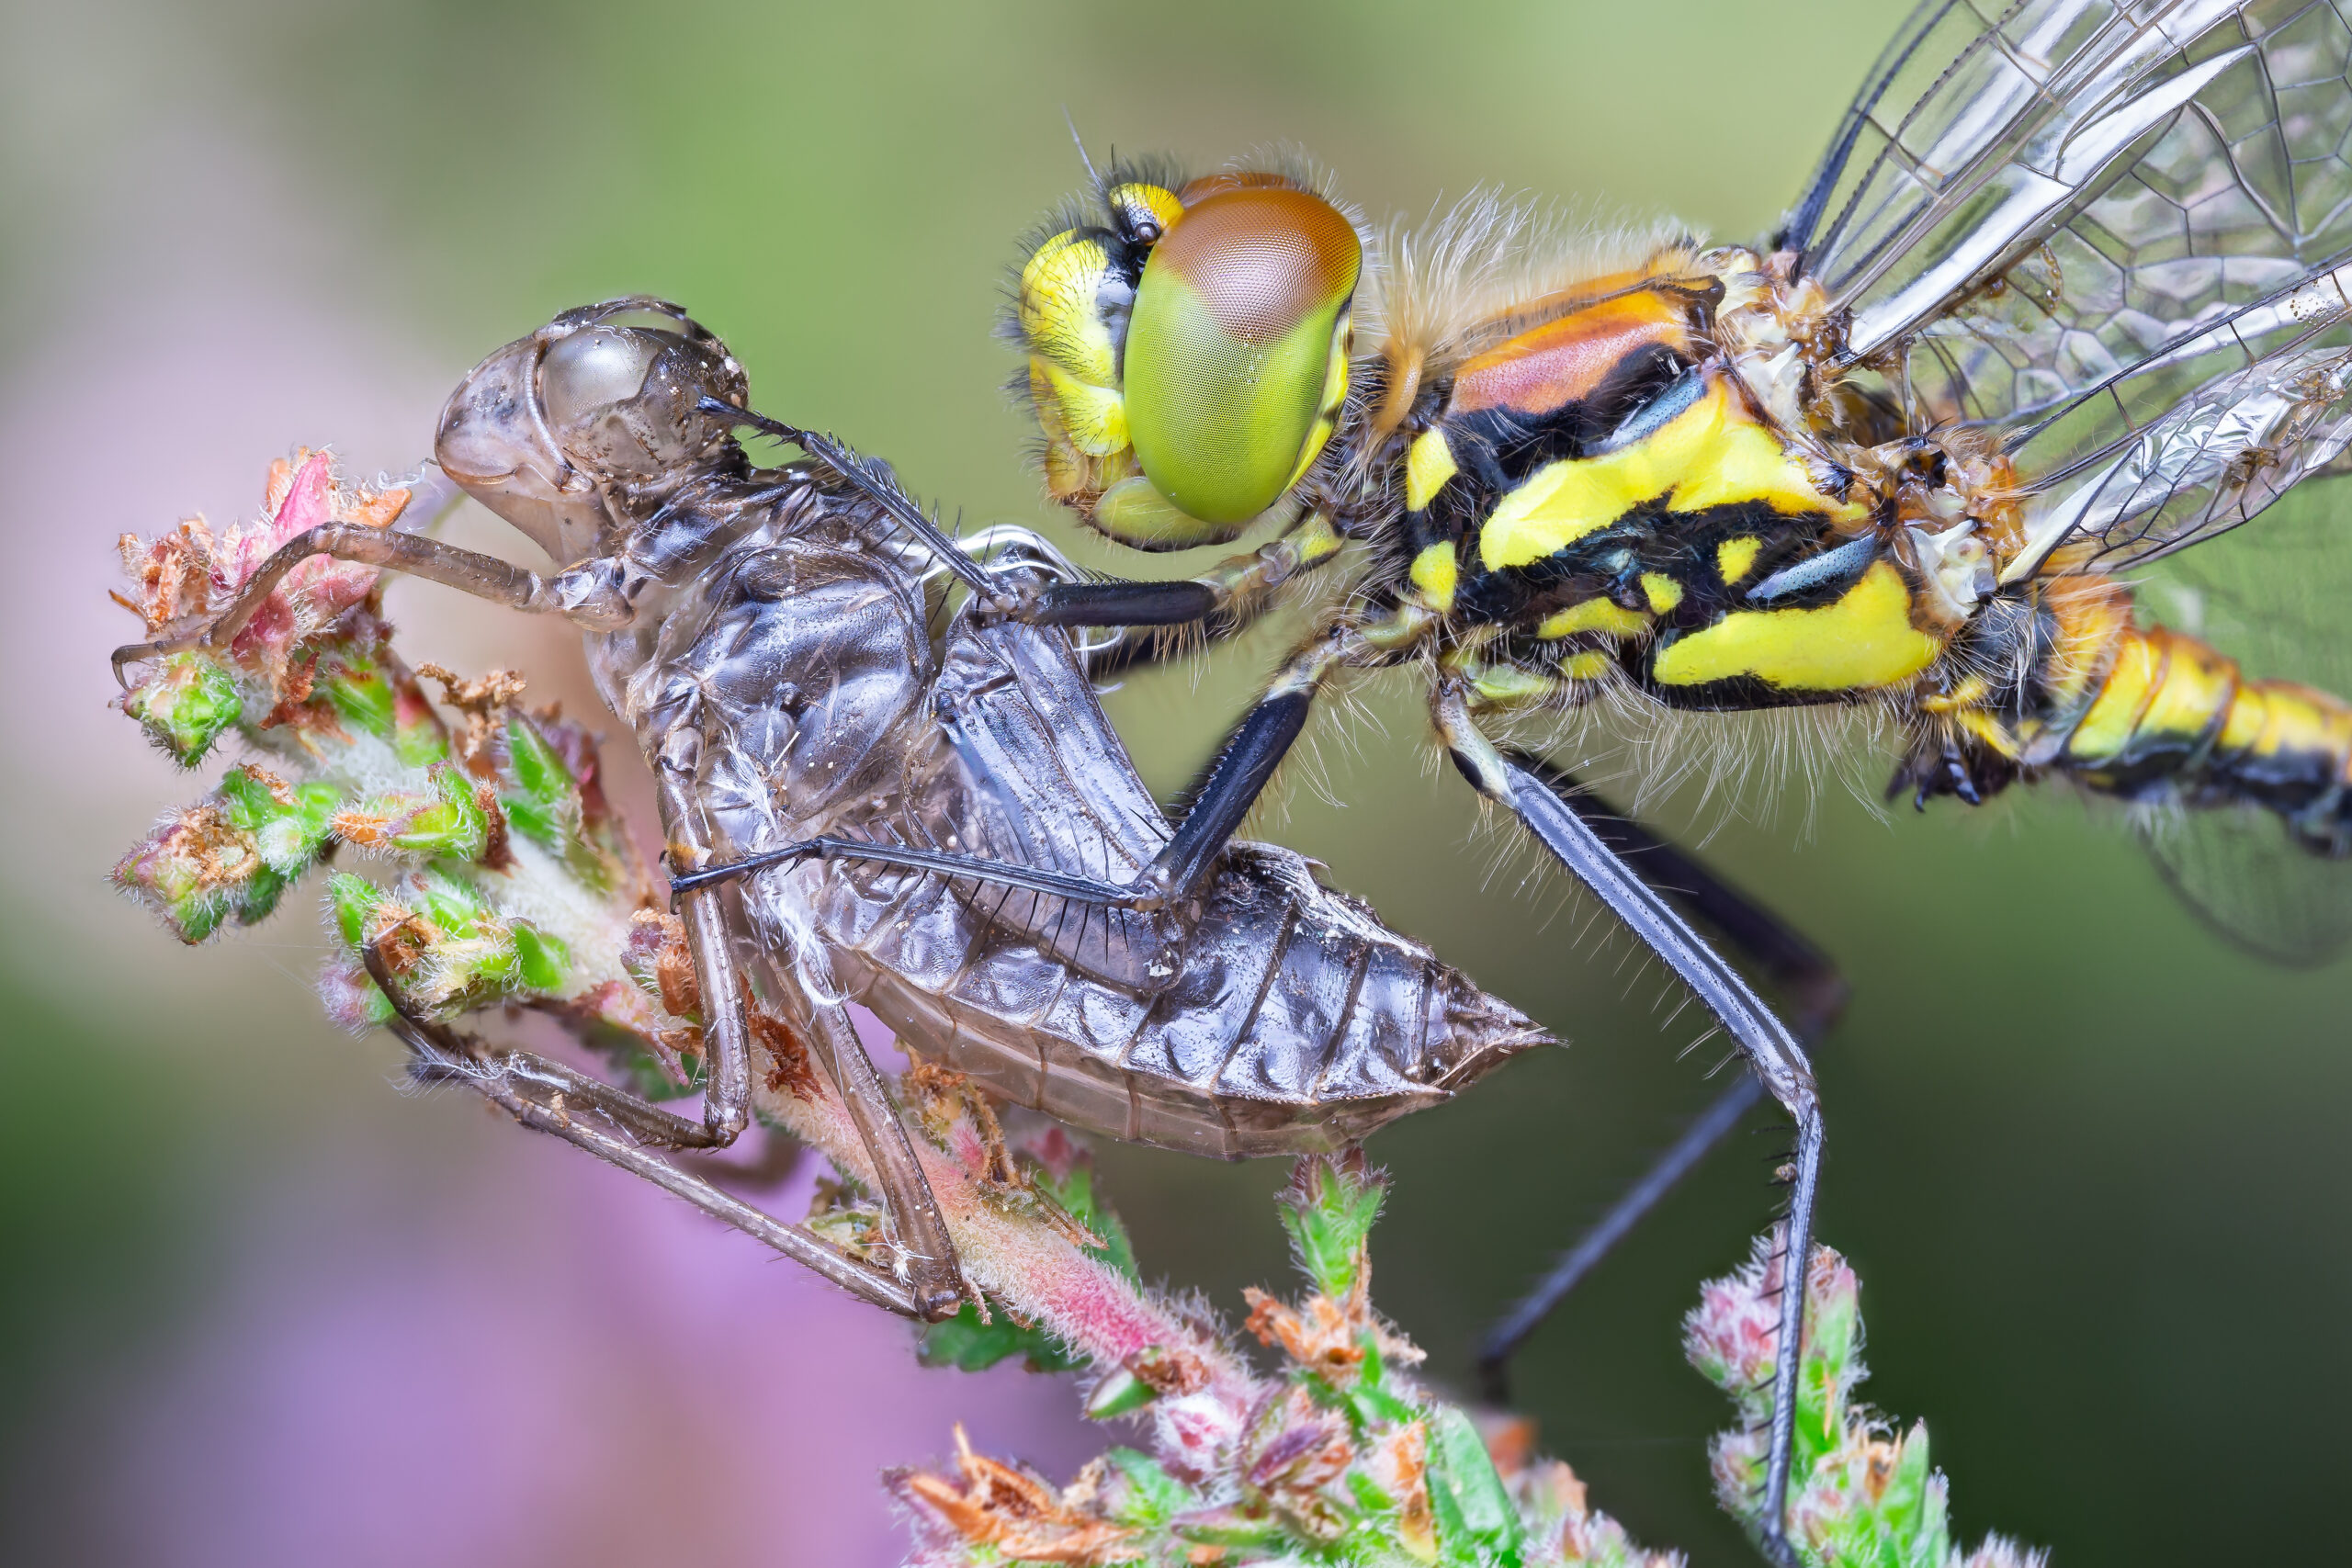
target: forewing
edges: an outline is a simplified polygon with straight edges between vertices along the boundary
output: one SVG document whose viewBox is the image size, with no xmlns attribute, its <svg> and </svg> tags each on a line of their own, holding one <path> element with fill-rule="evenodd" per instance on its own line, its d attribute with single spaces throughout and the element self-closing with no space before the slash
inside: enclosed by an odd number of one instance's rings
<svg viewBox="0 0 2352 1568">
<path fill-rule="evenodd" d="M 1809 238 L 1807 268 L 1852 315 L 1848 343 L 1854 356 L 1879 355 L 1914 423 L 1964 422 L 2012 426 L 2059 406 L 2352 250 L 2352 90 L 2345 83 L 2352 30 L 2327 0 L 2032 1 L 1995 13 L 1952 0 L 1932 0 L 1914 15 L 1864 88 L 1819 178 L 1792 220 L 1791 243 Z"/>
</svg>

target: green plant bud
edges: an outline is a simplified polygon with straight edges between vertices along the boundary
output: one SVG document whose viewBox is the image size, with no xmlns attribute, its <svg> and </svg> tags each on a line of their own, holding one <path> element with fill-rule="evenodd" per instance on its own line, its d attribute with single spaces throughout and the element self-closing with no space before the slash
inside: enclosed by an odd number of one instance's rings
<svg viewBox="0 0 2352 1568">
<path fill-rule="evenodd" d="M 344 943 L 356 950 L 368 936 L 372 927 L 379 922 L 379 912 L 390 897 L 372 882 L 352 874 L 337 872 L 330 877 L 327 887 L 328 906 Z"/>
<path fill-rule="evenodd" d="M 1280 1213 L 1301 1269 L 1323 1293 L 1335 1297 L 1349 1295 L 1365 1261 L 1369 1232 L 1378 1214 L 1385 1193 L 1385 1184 L 1367 1171 L 1360 1157 L 1351 1161 L 1303 1162 L 1294 1184 L 1282 1194 Z"/>
<path fill-rule="evenodd" d="M 568 946 L 559 939 L 541 931 L 527 922 L 517 920 L 511 926 L 517 962 L 519 985 L 526 990 L 554 995 L 563 992 L 571 984 L 572 960 Z"/>
<path fill-rule="evenodd" d="M 1084 1415 L 1091 1419 L 1101 1420 L 1131 1414 L 1151 1404 L 1159 1396 L 1150 1385 L 1126 1369 L 1115 1369 L 1099 1382 L 1084 1405 Z"/>
<path fill-rule="evenodd" d="M 396 692 L 380 663 L 373 658 L 345 645 L 334 658 L 322 660 L 312 694 L 328 702 L 340 722 L 351 729 L 388 741 L 395 739 Z"/>
<path fill-rule="evenodd" d="M 230 673 L 210 659 L 196 653 L 181 653 L 164 660 L 158 671 L 123 697 L 122 706 L 176 762 L 188 767 L 201 761 L 220 736 L 240 720 L 243 705 Z"/>
</svg>

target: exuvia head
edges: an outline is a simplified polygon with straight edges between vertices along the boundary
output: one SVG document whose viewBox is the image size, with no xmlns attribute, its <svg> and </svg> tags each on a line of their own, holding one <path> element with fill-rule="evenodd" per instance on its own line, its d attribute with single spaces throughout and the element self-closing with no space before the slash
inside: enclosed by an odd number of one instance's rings
<svg viewBox="0 0 2352 1568">
<path fill-rule="evenodd" d="M 727 422 L 700 409 L 706 398 L 741 408 L 748 400 L 747 378 L 722 342 L 673 304 L 648 297 L 628 297 L 571 310 L 487 357 L 456 389 L 442 413 L 435 448 L 436 462 L 470 494 L 527 536 L 560 564 L 571 565 L 614 548 L 621 524 L 616 498 L 660 491 L 735 448 Z"/>
<path fill-rule="evenodd" d="M 1348 389 L 1351 310 L 1364 249 L 1354 223 L 1330 202 L 1289 175 L 1234 171 L 1172 186 L 1135 171 L 1117 171 L 1099 184 L 1100 222 L 1074 222 L 1043 238 L 1024 262 L 1018 287 L 1016 329 L 1029 354 L 1028 390 L 1045 436 L 1047 488 L 1102 532 L 1135 547 L 1167 550 L 1229 540 L 1282 500 L 1305 476 L 1335 432 Z"/>
</svg>

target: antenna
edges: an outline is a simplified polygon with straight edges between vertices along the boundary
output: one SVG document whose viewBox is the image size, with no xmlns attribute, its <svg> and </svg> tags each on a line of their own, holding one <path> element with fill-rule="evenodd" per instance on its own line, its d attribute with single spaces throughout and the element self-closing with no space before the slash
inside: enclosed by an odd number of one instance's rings
<svg viewBox="0 0 2352 1568">
<path fill-rule="evenodd" d="M 1101 194 L 1104 189 L 1102 177 L 1092 163 L 1068 105 L 1061 106 L 1066 123 L 1080 157 L 1096 191 Z"/>
</svg>

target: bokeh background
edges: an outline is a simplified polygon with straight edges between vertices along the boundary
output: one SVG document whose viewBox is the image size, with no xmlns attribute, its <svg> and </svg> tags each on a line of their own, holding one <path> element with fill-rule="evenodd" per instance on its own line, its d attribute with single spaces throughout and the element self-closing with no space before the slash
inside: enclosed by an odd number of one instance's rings
<svg viewBox="0 0 2352 1568">
<path fill-rule="evenodd" d="M 1056 1380 L 917 1371 L 900 1326 L 459 1098 L 402 1099 L 389 1042 L 338 1036 L 307 990 L 321 941 L 301 897 L 262 930 L 187 952 L 106 889 L 104 871 L 162 807 L 198 795 L 109 710 L 105 651 L 136 628 L 106 601 L 117 534 L 252 513 L 267 461 L 297 443 L 334 443 L 361 472 L 414 464 L 448 387 L 481 354 L 573 303 L 640 289 L 684 300 L 739 351 L 764 408 L 834 427 L 978 518 L 1040 514 L 991 324 L 1015 235 L 1079 177 L 1063 106 L 1097 148 L 1170 149 L 1203 164 L 1283 138 L 1327 160 L 1370 210 L 1417 213 L 1484 182 L 1751 236 L 1793 192 L 1895 12 L 1864 1 L 881 6 L 9 2 L 0 9 L 0 624 L 6 744 L 0 747 L 0 1556 L 10 1562 L 162 1564 L 888 1563 L 900 1544 L 876 1472 L 945 1450 L 952 1421 L 1064 1475 L 1098 1445 Z M 2287 974 L 2241 957 L 2177 908 L 2115 820 L 2060 796 L 1885 818 L 1836 785 L 1770 813 L 1725 814 L 1685 794 L 1663 814 L 1838 957 L 1857 999 L 1819 1057 L 1832 1130 L 1822 1234 L 1860 1266 L 1880 1403 L 1930 1422 L 1962 1528 L 2047 1542 L 2072 1566 L 2300 1556 L 2340 1545 L 2352 1299 L 2352 968 Z M 1576 1043 L 1375 1140 L 1395 1194 L 1377 1247 L 1379 1298 L 1462 1383 L 1476 1330 L 1713 1092 L 1657 974 L 1495 864 L 1461 787 L 1427 767 L 1411 702 L 1375 695 L 1374 724 L 1319 749 L 1331 804 L 1299 787 L 1271 829 Z M 1719 1563 L 1752 1560 L 1709 1505 L 1702 1445 L 1724 1409 L 1678 1356 L 1678 1317 L 1766 1221 L 1781 1134 L 1761 1116 L 1577 1296 L 1523 1358 L 1518 1382 L 1544 1438 L 1642 1537 Z M 1115 1149 L 1104 1160 L 1146 1263 L 1228 1305 L 1285 1268 L 1267 1198 L 1283 1171 Z M 1181 782 L 1247 696 L 1262 642 L 1190 672 L 1134 679 L 1112 705 L 1156 784 Z M 406 585 L 392 595 L 407 650 L 468 670 L 513 663 L 578 710 L 591 705 L 570 639 Z"/>
</svg>

